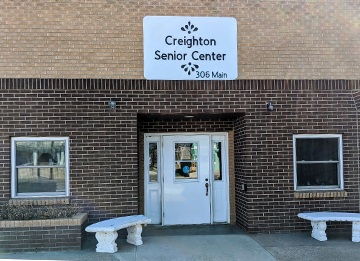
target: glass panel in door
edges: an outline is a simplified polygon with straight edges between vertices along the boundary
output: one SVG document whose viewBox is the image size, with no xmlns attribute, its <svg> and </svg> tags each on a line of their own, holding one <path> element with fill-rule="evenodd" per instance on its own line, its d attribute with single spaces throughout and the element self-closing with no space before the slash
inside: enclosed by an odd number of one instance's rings
<svg viewBox="0 0 360 261">
<path fill-rule="evenodd" d="M 198 152 L 198 144 L 196 143 L 175 143 L 175 179 L 198 179 L 197 170 L 198 161 L 197 163 L 198 156 L 197 158 Z"/>
</svg>

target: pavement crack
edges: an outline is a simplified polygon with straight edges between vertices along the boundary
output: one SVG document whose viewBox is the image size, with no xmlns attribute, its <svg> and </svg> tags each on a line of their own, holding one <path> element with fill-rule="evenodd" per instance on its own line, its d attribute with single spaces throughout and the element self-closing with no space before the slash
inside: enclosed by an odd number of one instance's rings
<svg viewBox="0 0 360 261">
<path fill-rule="evenodd" d="M 137 256 L 138 246 L 136 246 L 134 256 L 134 261 L 137 261 Z"/>
</svg>

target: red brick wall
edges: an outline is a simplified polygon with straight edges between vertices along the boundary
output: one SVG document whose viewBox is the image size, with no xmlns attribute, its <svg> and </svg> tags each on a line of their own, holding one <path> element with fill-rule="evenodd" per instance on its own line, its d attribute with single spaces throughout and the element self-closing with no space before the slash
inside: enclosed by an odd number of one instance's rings
<svg viewBox="0 0 360 261">
<path fill-rule="evenodd" d="M 234 130 L 234 119 L 228 118 L 220 113 L 218 116 L 214 115 L 203 115 L 199 117 L 203 119 L 183 119 L 152 119 L 148 120 L 139 118 L 138 127 L 140 132 L 149 133 L 174 132 L 226 132 Z M 231 117 L 236 118 L 240 116 L 240 114 L 235 114 Z M 160 115 L 157 117 L 161 117 Z"/>
<path fill-rule="evenodd" d="M 309 229 L 309 223 L 295 217 L 299 211 L 359 211 L 358 149 L 357 144 L 358 134 L 357 115 L 352 90 L 358 88 L 359 81 L 332 81 L 328 80 L 308 81 L 261 81 L 243 80 L 216 82 L 121 80 L 1 79 L 0 87 L 0 202 L 8 202 L 10 195 L 10 138 L 17 136 L 70 136 L 70 185 L 71 199 L 82 204 L 89 215 L 90 222 L 112 217 L 139 213 L 139 203 L 138 136 L 138 114 L 199 114 L 235 113 L 244 116 L 234 121 L 236 211 L 238 224 L 252 232 L 287 231 L 303 231 Z M 344 183 L 347 194 L 340 197 L 300 198 L 294 195 L 292 152 L 292 134 L 321 133 L 343 134 L 344 170 Z M 118 102 L 116 112 L 110 112 L 107 103 L 110 99 Z M 274 106 L 274 111 L 268 111 L 265 104 L 270 101 Z M 247 193 L 241 192 L 241 185 L 244 181 L 248 188 Z M 202 131 L 201 124 L 197 129 Z"/>
</svg>

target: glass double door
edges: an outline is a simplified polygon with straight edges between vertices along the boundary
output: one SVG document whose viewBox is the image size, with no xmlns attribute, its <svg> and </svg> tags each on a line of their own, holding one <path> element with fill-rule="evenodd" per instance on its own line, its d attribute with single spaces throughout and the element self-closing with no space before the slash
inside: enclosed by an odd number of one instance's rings
<svg viewBox="0 0 360 261">
<path fill-rule="evenodd" d="M 191 224 L 209 224 L 215 222 L 229 222 L 228 185 L 227 170 L 226 135 L 194 134 L 196 135 L 162 135 L 158 137 L 158 141 L 155 145 L 156 136 L 148 136 L 148 155 L 145 155 L 145 159 L 149 159 L 148 171 L 145 166 L 147 176 L 147 180 L 145 177 L 145 214 L 152 219 L 154 223 L 166 225 Z M 156 170 L 154 172 L 154 161 L 158 162 Z M 156 160 L 153 151 L 156 146 Z"/>
</svg>

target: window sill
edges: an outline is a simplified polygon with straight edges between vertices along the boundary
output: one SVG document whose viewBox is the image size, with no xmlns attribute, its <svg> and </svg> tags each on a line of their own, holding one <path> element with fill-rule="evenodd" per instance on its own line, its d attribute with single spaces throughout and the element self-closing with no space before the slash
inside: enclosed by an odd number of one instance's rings
<svg viewBox="0 0 360 261">
<path fill-rule="evenodd" d="M 300 191 L 294 192 L 294 197 L 297 198 L 330 198 L 343 197 L 347 197 L 347 192 L 343 190 L 339 190 L 341 191 Z"/>
<path fill-rule="evenodd" d="M 64 198 L 33 198 L 35 199 L 28 198 L 10 199 L 9 201 L 9 205 L 40 205 L 56 205 L 61 204 L 65 205 L 70 204 L 70 201 L 68 197 Z"/>
</svg>

